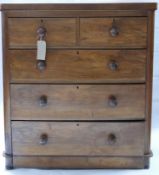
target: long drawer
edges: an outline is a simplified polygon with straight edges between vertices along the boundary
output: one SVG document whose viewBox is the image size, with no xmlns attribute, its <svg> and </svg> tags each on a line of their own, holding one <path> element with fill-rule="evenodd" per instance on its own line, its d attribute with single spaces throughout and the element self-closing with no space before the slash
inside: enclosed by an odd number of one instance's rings
<svg viewBox="0 0 159 175">
<path fill-rule="evenodd" d="M 111 156 L 115 155 L 118 156 L 142 156 L 144 153 L 144 122 L 119 122 L 107 122 L 109 123 L 101 122 L 39 122 L 21 122 L 17 121 L 12 123 L 13 155 L 25 155 L 29 156 L 40 155 L 58 156 L 63 155 L 82 156 L 92 156 L 97 155 L 106 156 Z"/>
<path fill-rule="evenodd" d="M 145 82 L 146 50 L 48 50 L 47 53 L 44 69 L 39 68 L 39 63 L 36 59 L 36 50 L 9 50 L 10 67 L 11 77 L 11 82 L 16 83 L 16 82 L 21 83 L 37 83 L 35 82 L 46 83 L 50 82 L 53 83 L 117 83 L 122 82 L 126 83 L 141 82 Z"/>
<path fill-rule="evenodd" d="M 45 85 L 41 84 L 35 85 L 29 85 L 25 84 L 17 85 L 11 84 L 11 119 L 14 120 L 122 120 L 145 119 L 145 85 Z"/>
</svg>

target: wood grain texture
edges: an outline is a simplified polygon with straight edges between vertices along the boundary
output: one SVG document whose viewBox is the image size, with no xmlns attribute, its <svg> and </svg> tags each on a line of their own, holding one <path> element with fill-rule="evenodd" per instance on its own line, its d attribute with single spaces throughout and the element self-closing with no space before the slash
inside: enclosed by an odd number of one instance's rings
<svg viewBox="0 0 159 175">
<path fill-rule="evenodd" d="M 157 3 L 106 3 L 104 4 L 11 4 L 4 4 L 0 5 L 2 11 L 3 27 L 3 57 L 4 79 L 4 109 L 5 143 L 6 169 L 16 167 L 45 168 L 148 168 L 150 155 L 151 113 L 152 91 L 153 36 L 154 32 L 153 28 L 154 24 L 154 11 L 157 7 Z M 37 30 L 39 26 L 45 27 L 47 31 L 46 39 L 47 45 L 47 50 L 46 61 L 43 65 L 44 70 L 38 70 L 36 57 Z M 110 33 L 112 25 L 113 29 Z"/>
<path fill-rule="evenodd" d="M 145 85 L 11 85 L 11 116 L 12 120 L 131 120 L 135 119 L 136 120 L 145 118 Z M 109 105 L 109 101 L 110 96 L 115 96 L 117 104 L 118 105 L 113 107 Z M 45 95 L 47 98 L 47 103 L 45 106 L 41 106 L 40 97 Z"/>
<path fill-rule="evenodd" d="M 149 12 L 149 16 L 148 31 L 148 39 L 147 46 L 148 44 L 147 55 L 147 64 L 146 81 L 146 114 L 145 132 L 145 151 L 146 153 L 150 152 L 151 146 L 150 147 L 151 137 L 151 127 L 152 103 L 152 88 L 153 66 L 153 61 L 154 43 L 154 14 L 153 12 Z"/>
<path fill-rule="evenodd" d="M 52 82 L 59 83 L 116 83 L 123 82 L 127 83 L 138 82 L 145 82 L 145 74 L 146 54 L 146 50 L 84 50 L 47 50 L 46 62 L 47 66 L 44 71 L 39 71 L 36 67 L 36 50 L 28 51 L 30 50 L 10 50 L 9 53 L 10 64 L 11 78 L 11 82 L 16 83 L 37 83 L 49 83 L 47 82 L 54 83 Z M 113 71 L 109 68 L 109 64 L 112 60 L 116 62 L 118 66 L 117 70 Z"/>
<path fill-rule="evenodd" d="M 21 17 L 28 17 L 35 18 L 40 17 L 44 18 L 53 17 L 72 17 L 76 18 L 81 17 L 104 17 L 102 16 L 109 17 L 115 17 L 120 16 L 120 17 L 124 16 L 126 17 L 130 16 L 135 17 L 133 16 L 138 17 L 136 16 L 146 17 L 147 15 L 147 11 L 131 10 L 119 10 L 114 12 L 114 10 L 83 10 L 85 9 L 77 10 L 41 10 L 36 10 L 32 9 L 34 10 L 17 10 L 11 11 L 13 10 L 7 11 L 8 18 L 9 17 L 17 17 L 18 19 L 19 15 Z"/>
<path fill-rule="evenodd" d="M 3 93 L 4 99 L 3 103 L 4 107 L 4 127 L 5 133 L 4 131 L 5 137 L 5 151 L 4 155 L 6 156 L 5 163 L 6 169 L 12 169 L 13 167 L 12 147 L 12 138 L 11 134 L 10 117 L 10 88 L 9 84 L 10 80 L 10 74 L 8 73 L 10 65 L 9 63 L 8 54 L 8 49 L 7 51 L 8 45 L 8 36 L 7 27 L 8 29 L 7 20 L 7 14 L 4 12 L 2 12 L 2 38 L 3 56 Z"/>
<path fill-rule="evenodd" d="M 72 46 L 76 43 L 75 39 L 76 31 L 75 32 L 76 27 L 75 26 L 76 22 L 74 18 L 24 18 L 9 18 L 8 21 L 8 28 L 9 46 L 10 48 L 29 47 L 29 48 L 36 47 L 37 37 L 37 29 L 42 25 L 46 28 L 47 32 L 46 40 L 47 46 L 47 47 L 62 46 Z M 41 20 L 43 21 L 41 24 Z"/>
<path fill-rule="evenodd" d="M 108 156 L 98 157 L 100 156 L 94 157 L 96 156 L 92 157 L 84 156 L 86 157 L 76 156 L 71 157 L 61 156 L 54 156 L 50 157 L 44 156 L 24 156 L 22 157 L 18 156 L 14 156 L 14 165 L 15 169 L 16 167 L 35 168 L 42 168 L 46 169 L 51 168 L 87 168 L 98 168 L 120 168 L 118 169 L 127 168 L 144 168 L 144 161 L 143 157 L 112 157 Z"/>
<path fill-rule="evenodd" d="M 82 3 L 72 3 L 74 4 L 68 3 L 50 3 L 44 4 L 46 3 L 38 4 L 28 4 L 30 3 L 24 4 L 1 4 L 0 6 L 0 10 L 142 10 L 155 10 L 157 7 L 157 3 L 152 2 L 148 3 L 141 3 L 137 2 L 139 3 Z"/>
<path fill-rule="evenodd" d="M 118 123 L 108 122 L 110 123 L 100 122 L 64 122 L 23 122 L 16 121 L 18 122 L 12 122 L 13 151 L 13 155 L 48 155 L 52 156 L 58 155 L 87 156 L 96 156 L 94 155 L 102 156 L 111 155 L 143 156 L 144 154 L 144 122 L 123 122 Z M 48 142 L 44 145 L 40 145 L 40 136 L 44 133 L 48 135 Z M 116 138 L 115 142 L 110 143 L 108 139 L 110 134 L 114 134 Z"/>
<path fill-rule="evenodd" d="M 80 21 L 80 44 L 83 46 L 93 46 L 100 47 L 102 46 L 116 48 L 146 48 L 147 34 L 147 18 L 145 17 L 141 18 L 141 17 L 134 18 L 128 17 L 130 18 L 123 17 L 125 18 L 121 18 L 115 17 L 117 18 L 81 18 Z M 113 19 L 115 19 L 116 26 L 118 27 L 119 31 L 119 32 L 118 36 L 114 37 L 111 36 L 109 31 L 112 26 Z"/>
</svg>

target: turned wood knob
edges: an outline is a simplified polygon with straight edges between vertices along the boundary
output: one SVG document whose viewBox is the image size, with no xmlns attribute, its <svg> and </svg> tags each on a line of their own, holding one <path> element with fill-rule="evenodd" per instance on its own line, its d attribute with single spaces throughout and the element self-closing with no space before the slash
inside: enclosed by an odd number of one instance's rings
<svg viewBox="0 0 159 175">
<path fill-rule="evenodd" d="M 40 40 L 44 40 L 44 39 L 46 35 L 47 30 L 46 29 L 46 28 L 41 26 L 37 29 L 38 39 Z"/>
<path fill-rule="evenodd" d="M 108 101 L 108 105 L 111 107 L 116 107 L 118 103 L 116 97 L 114 95 L 110 95 L 112 96 L 109 96 Z"/>
<path fill-rule="evenodd" d="M 115 37 L 119 35 L 119 30 L 114 19 L 113 18 L 112 26 L 109 31 L 111 36 L 114 37 Z"/>
<path fill-rule="evenodd" d="M 47 105 L 47 96 L 43 95 L 42 95 L 39 100 L 40 107 L 41 106 L 43 107 Z"/>
<path fill-rule="evenodd" d="M 37 69 L 40 69 L 38 70 L 43 71 L 46 67 L 46 61 L 44 60 L 37 60 Z"/>
<path fill-rule="evenodd" d="M 115 60 L 111 60 L 108 64 L 109 69 L 113 71 L 116 71 L 118 68 L 118 64 Z"/>
<path fill-rule="evenodd" d="M 114 28 L 113 26 L 110 30 L 110 33 L 112 37 L 116 37 L 119 33 L 118 28 L 114 26 Z"/>
<path fill-rule="evenodd" d="M 48 140 L 48 135 L 46 134 L 41 134 L 40 138 L 40 142 L 38 142 L 42 145 L 43 145 L 47 144 Z"/>
<path fill-rule="evenodd" d="M 108 139 L 108 143 L 112 145 L 116 143 L 117 138 L 116 138 L 115 134 L 111 133 L 108 135 L 107 141 Z"/>
</svg>

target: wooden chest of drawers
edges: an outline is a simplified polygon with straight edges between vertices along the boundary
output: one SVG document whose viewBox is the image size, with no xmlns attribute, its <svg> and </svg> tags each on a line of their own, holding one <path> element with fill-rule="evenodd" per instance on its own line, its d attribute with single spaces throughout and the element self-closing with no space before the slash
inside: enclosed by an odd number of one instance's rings
<svg viewBox="0 0 159 175">
<path fill-rule="evenodd" d="M 148 168 L 151 154 L 150 147 L 152 80 L 153 46 L 154 14 L 156 7 L 155 3 L 125 3 L 121 4 L 41 4 L 36 5 L 26 4 L 1 4 L 3 27 L 3 55 L 4 77 L 4 94 L 5 143 L 6 168 L 20 167 L 43 168 Z M 39 50 L 38 41 L 46 44 L 46 50 L 43 46 L 40 51 L 41 55 L 46 51 L 46 56 L 41 60 L 36 56 Z"/>
</svg>

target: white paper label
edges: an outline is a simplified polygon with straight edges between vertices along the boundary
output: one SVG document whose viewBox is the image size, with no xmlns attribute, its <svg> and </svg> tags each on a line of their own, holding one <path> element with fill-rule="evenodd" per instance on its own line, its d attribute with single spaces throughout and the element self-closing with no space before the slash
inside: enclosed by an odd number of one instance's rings
<svg viewBox="0 0 159 175">
<path fill-rule="evenodd" d="M 46 42 L 43 40 L 38 40 L 37 43 L 37 60 L 45 60 L 46 58 L 45 59 L 46 55 Z"/>
</svg>

